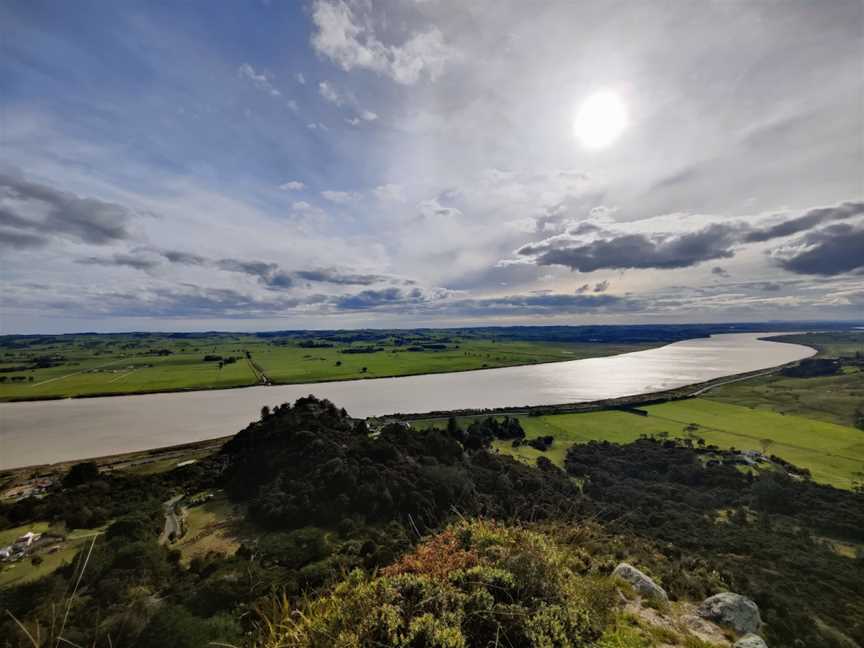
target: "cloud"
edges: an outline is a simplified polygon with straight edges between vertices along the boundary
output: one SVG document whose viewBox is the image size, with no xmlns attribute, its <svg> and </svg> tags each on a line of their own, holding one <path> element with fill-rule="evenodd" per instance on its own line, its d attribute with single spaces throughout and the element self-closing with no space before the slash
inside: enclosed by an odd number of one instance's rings
<svg viewBox="0 0 864 648">
<path fill-rule="evenodd" d="M 363 110 L 359 117 L 365 121 L 374 121 L 378 119 L 378 115 L 371 111 L 367 110 Z"/>
<path fill-rule="evenodd" d="M 338 204 L 347 204 L 353 202 L 360 197 L 359 195 L 353 192 L 338 191 L 332 190 L 326 190 L 321 192 L 322 197 L 331 202 Z"/>
<path fill-rule="evenodd" d="M 203 265 L 207 263 L 207 259 L 196 254 L 186 252 L 170 250 L 165 250 L 160 252 L 169 262 L 190 265 Z"/>
<path fill-rule="evenodd" d="M 379 185 L 373 189 L 373 194 L 377 200 L 385 202 L 404 202 L 405 200 L 403 189 L 400 185 L 391 183 L 389 184 Z"/>
<path fill-rule="evenodd" d="M 211 259 L 195 254 L 173 250 L 161 250 L 153 248 L 147 248 L 143 250 L 150 254 L 156 254 L 172 263 L 185 265 L 214 267 L 222 271 L 243 274 L 254 277 L 264 286 L 274 289 L 285 289 L 293 287 L 298 280 L 336 285 L 372 285 L 378 283 L 392 282 L 411 283 L 395 277 L 370 273 L 357 273 L 334 268 L 324 268 L 305 270 L 287 271 L 275 263 L 270 262 L 242 260 L 233 258 Z M 151 258 L 131 255 L 115 255 L 109 259 L 95 258 L 80 260 L 81 263 L 104 265 L 123 265 L 144 270 L 150 269 L 160 264 Z"/>
<path fill-rule="evenodd" d="M 305 188 L 305 185 L 302 181 L 292 180 L 279 185 L 279 189 L 286 191 L 297 191 L 301 190 Z"/>
<path fill-rule="evenodd" d="M 571 294 L 546 293 L 542 294 L 511 295 L 498 297 L 453 300 L 440 307 L 450 313 L 476 316 L 491 315 L 545 315 L 563 313 L 632 311 L 640 308 L 640 302 L 626 297 L 604 294 Z"/>
<path fill-rule="evenodd" d="M 284 289 L 291 288 L 294 282 L 291 276 L 279 268 L 278 264 L 256 261 L 246 261 L 228 258 L 215 261 L 215 266 L 224 271 L 246 274 L 255 277 L 263 285 L 272 289 Z"/>
<path fill-rule="evenodd" d="M 793 244 L 776 249 L 771 253 L 776 262 L 786 270 L 798 274 L 831 276 L 864 269 L 864 227 L 857 227 L 847 224 L 835 224 L 816 231 L 810 232 Z"/>
<path fill-rule="evenodd" d="M 321 81 L 319 84 L 319 94 L 327 101 L 335 105 L 340 106 L 344 105 L 346 101 L 346 97 L 341 94 L 329 81 Z"/>
<path fill-rule="evenodd" d="M 711 273 L 714 275 L 726 278 L 730 277 L 730 274 L 724 268 L 719 266 L 712 267 Z"/>
<path fill-rule="evenodd" d="M 523 246 L 516 251 L 517 256 L 537 265 L 562 265 L 581 272 L 591 272 L 603 269 L 673 269 L 693 266 L 706 261 L 733 257 L 738 246 L 768 241 L 793 235 L 825 223 L 864 215 L 864 202 L 846 202 L 839 205 L 812 209 L 799 216 L 770 226 L 756 227 L 742 221 L 708 224 L 698 230 L 678 233 L 625 233 L 620 230 L 625 224 L 607 223 L 603 228 L 592 222 L 584 222 L 562 233 Z M 711 272 L 719 276 L 728 276 L 722 267 L 717 266 Z M 640 226 L 650 224 L 651 219 L 646 219 Z M 778 256 L 790 257 L 788 251 Z M 504 263 L 519 262 L 517 258 Z M 815 236 L 813 245 L 819 242 Z"/>
<path fill-rule="evenodd" d="M 60 237 L 87 244 L 104 245 L 130 238 L 128 226 L 135 212 L 121 205 L 92 198 L 83 198 L 69 192 L 61 191 L 10 173 L 0 173 L 0 244 L 7 246 L 39 247 L 47 244 L 51 238 Z"/>
<path fill-rule="evenodd" d="M 441 32 L 435 27 L 414 34 L 401 45 L 386 45 L 378 39 L 370 21 L 357 16 L 349 4 L 341 0 L 317 0 L 314 5 L 312 18 L 317 30 L 312 37 L 312 44 L 316 52 L 334 62 L 346 72 L 356 68 L 369 70 L 388 77 L 399 83 L 410 85 L 425 77 L 433 81 L 442 73 L 445 66 L 455 55 L 455 51 L 445 43 Z"/>
<path fill-rule="evenodd" d="M 48 242 L 48 238 L 35 234 L 18 231 L 4 228 L 0 228 L 0 248 L 19 249 L 34 249 L 44 247 Z M 2 218 L 2 212 L 0 212 L 0 218 Z"/>
<path fill-rule="evenodd" d="M 299 84 L 304 85 L 306 84 L 306 80 L 304 75 L 301 73 L 297 73 L 296 75 L 295 73 L 295 78 Z"/>
<path fill-rule="evenodd" d="M 762 242 L 795 234 L 811 229 L 824 223 L 852 218 L 857 216 L 864 215 L 864 202 L 845 202 L 836 206 L 824 207 L 812 209 L 799 217 L 788 220 L 769 227 L 755 229 L 744 236 L 744 242 Z"/>
<path fill-rule="evenodd" d="M 448 207 L 441 204 L 438 199 L 432 199 L 418 203 L 418 209 L 421 216 L 425 218 L 439 217 L 460 217 L 464 214 L 458 209 L 453 207 Z"/>
<path fill-rule="evenodd" d="M 238 67 L 238 75 L 250 81 L 256 88 L 273 96 L 280 96 L 281 92 L 272 85 L 272 76 L 263 72 L 256 72 L 252 65 L 245 63 Z"/>
<path fill-rule="evenodd" d="M 607 291 L 611 283 L 607 280 L 602 281 L 594 284 L 593 290 L 590 284 L 586 283 L 578 287 L 575 291 L 576 294 L 584 294 L 592 291 L 595 293 L 602 293 Z"/>
<path fill-rule="evenodd" d="M 144 257 L 118 253 L 106 258 L 104 257 L 90 257 L 79 259 L 75 262 L 82 264 L 90 265 L 113 266 L 124 266 L 139 270 L 151 270 L 160 265 L 157 260 Z"/>
<path fill-rule="evenodd" d="M 310 281 L 340 285 L 370 285 L 383 282 L 391 278 L 382 275 L 372 274 L 363 274 L 343 273 L 336 269 L 325 269 L 298 271 L 295 273 L 298 278 Z"/>
<path fill-rule="evenodd" d="M 426 297 L 421 289 L 417 288 L 406 290 L 394 287 L 375 290 L 369 289 L 353 295 L 341 296 L 335 300 L 335 307 L 340 310 L 369 310 L 384 306 L 401 305 L 424 302 Z"/>
<path fill-rule="evenodd" d="M 539 244 L 529 244 L 517 250 L 517 254 L 533 258 L 533 262 L 539 265 L 562 265 L 581 272 L 590 272 L 602 269 L 653 268 L 678 268 L 687 267 L 708 260 L 733 257 L 732 246 L 736 241 L 739 228 L 734 226 L 714 224 L 692 233 L 651 236 L 640 234 L 622 235 L 573 246 L 567 238 Z"/>
</svg>

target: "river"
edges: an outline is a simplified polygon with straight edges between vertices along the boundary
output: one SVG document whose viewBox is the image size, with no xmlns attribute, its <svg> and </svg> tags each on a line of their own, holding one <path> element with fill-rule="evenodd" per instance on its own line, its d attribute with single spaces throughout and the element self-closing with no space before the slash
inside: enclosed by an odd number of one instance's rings
<svg viewBox="0 0 864 648">
<path fill-rule="evenodd" d="M 613 356 L 553 363 L 453 373 L 295 385 L 264 386 L 219 390 L 0 404 L 0 469 L 130 452 L 215 438 L 234 433 L 259 416 L 262 405 L 271 406 L 310 394 L 328 398 L 355 417 L 474 408 L 493 408 L 585 402 L 666 390 L 734 374 L 769 368 L 814 355 L 810 347 L 760 340 L 771 333 L 739 333 L 687 340 L 652 349 Z"/>
</svg>

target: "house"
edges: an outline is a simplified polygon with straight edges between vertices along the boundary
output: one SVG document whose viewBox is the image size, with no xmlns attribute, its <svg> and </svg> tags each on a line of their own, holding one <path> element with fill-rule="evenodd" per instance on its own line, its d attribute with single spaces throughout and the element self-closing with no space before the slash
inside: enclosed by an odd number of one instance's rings
<svg viewBox="0 0 864 648">
<path fill-rule="evenodd" d="M 42 534 L 31 532 L 27 532 L 18 538 L 12 546 L 20 545 L 26 548 L 31 546 L 35 542 L 40 539 Z"/>
</svg>

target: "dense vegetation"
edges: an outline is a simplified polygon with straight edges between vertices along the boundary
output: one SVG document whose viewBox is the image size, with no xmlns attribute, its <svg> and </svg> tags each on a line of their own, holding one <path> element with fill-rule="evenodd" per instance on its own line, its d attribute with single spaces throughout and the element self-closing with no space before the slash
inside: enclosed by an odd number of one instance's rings
<svg viewBox="0 0 864 648">
<path fill-rule="evenodd" d="M 672 440 L 641 439 L 629 444 L 596 443 L 573 446 L 566 454 L 566 473 L 543 456 L 535 468 L 496 452 L 491 444 L 521 440 L 524 431 L 518 421 L 486 419 L 464 428 L 454 421 L 440 429 L 413 430 L 396 423 L 371 431 L 332 404 L 311 397 L 267 411 L 207 460 L 161 474 L 139 477 L 95 473 L 90 465 L 78 467 L 46 497 L 1 507 L 0 524 L 9 526 L 25 520 L 64 520 L 70 526 L 111 521 L 105 533 L 79 554 L 77 561 L 36 582 L 0 590 L 0 608 L 10 611 L 0 623 L 0 646 L 32 646 L 15 618 L 35 637 L 37 623 L 43 638 L 59 631 L 78 646 L 201 646 L 210 641 L 268 646 L 324 646 L 333 634 L 391 645 L 433 646 L 508 645 L 650 646 L 660 642 L 638 629 L 623 627 L 609 576 L 617 561 L 637 563 L 660 582 L 674 601 L 697 600 L 722 589 L 736 590 L 759 601 L 766 622 L 765 635 L 771 646 L 817 645 L 840 648 L 864 641 L 864 559 L 837 554 L 836 542 L 852 547 L 864 545 L 864 495 L 771 474 L 748 475 L 731 465 L 705 463 L 700 448 Z M 164 501 L 177 492 L 197 493 L 224 487 L 252 525 L 235 555 L 209 554 L 184 563 L 175 547 L 157 544 Z"/>
</svg>

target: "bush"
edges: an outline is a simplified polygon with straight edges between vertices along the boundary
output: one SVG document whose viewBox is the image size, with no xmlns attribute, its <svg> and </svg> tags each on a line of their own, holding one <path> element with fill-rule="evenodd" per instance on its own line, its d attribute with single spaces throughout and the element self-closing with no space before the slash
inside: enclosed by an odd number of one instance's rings
<svg viewBox="0 0 864 648">
<path fill-rule="evenodd" d="M 259 628 L 258 647 L 324 648 L 333 645 L 334 636 L 345 646 L 385 645 L 397 647 L 422 646 L 458 647 L 495 645 L 530 646 L 586 646 L 599 639 L 613 618 L 615 603 L 614 586 L 610 579 L 576 573 L 581 564 L 544 534 L 485 521 L 461 522 L 432 537 L 377 576 L 369 577 L 355 570 L 328 594 L 307 602 L 298 613 L 284 600 L 275 615 L 265 617 Z"/>
</svg>

